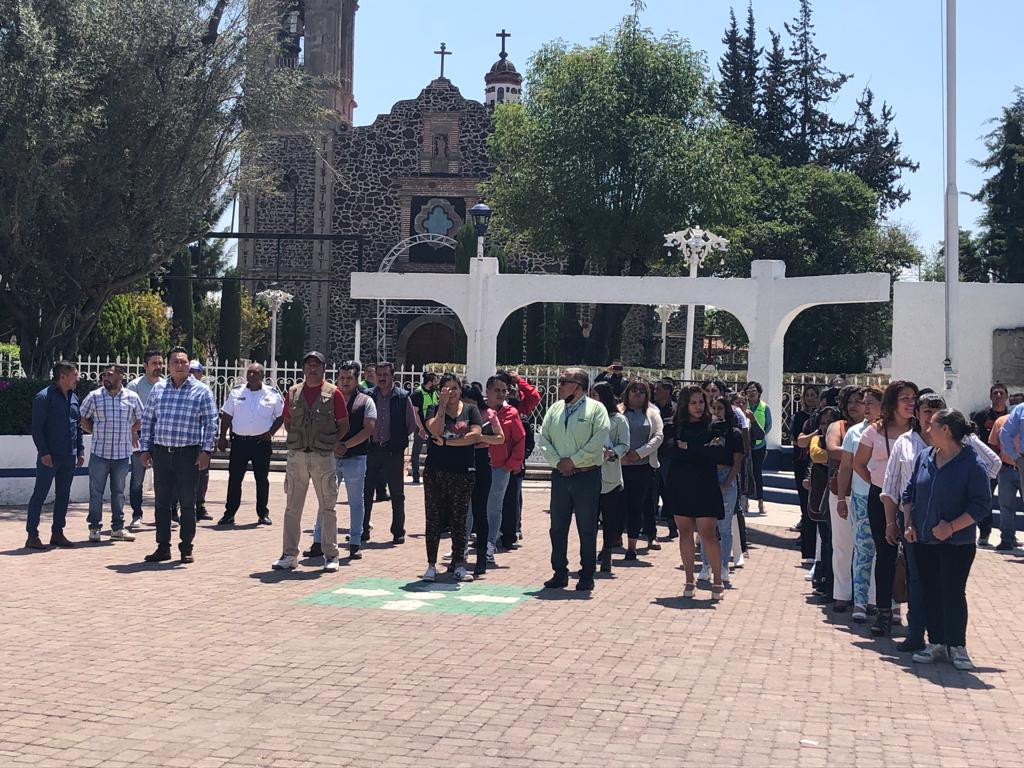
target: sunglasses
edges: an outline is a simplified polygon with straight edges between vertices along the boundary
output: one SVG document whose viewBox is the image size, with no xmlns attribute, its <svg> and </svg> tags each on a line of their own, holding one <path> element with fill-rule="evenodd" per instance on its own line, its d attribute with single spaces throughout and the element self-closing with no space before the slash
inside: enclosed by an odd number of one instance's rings
<svg viewBox="0 0 1024 768">
<path fill-rule="evenodd" d="M 559 386 L 570 385 L 575 385 L 573 386 L 580 384 L 576 380 L 567 378 L 559 378 L 557 382 Z"/>
</svg>

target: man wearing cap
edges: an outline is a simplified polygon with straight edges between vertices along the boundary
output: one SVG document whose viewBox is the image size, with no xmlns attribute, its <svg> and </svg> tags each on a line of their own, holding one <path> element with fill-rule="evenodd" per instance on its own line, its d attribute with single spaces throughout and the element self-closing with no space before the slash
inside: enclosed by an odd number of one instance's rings
<svg viewBox="0 0 1024 768">
<path fill-rule="evenodd" d="M 274 570 L 291 570 L 296 567 L 301 531 L 301 519 L 308 487 L 312 482 L 319 506 L 318 518 L 321 525 L 321 544 L 324 557 L 323 566 L 326 572 L 336 572 L 339 566 L 338 560 L 336 503 L 338 492 L 335 458 L 343 455 L 344 451 L 340 444 L 347 432 L 349 422 L 347 406 L 341 391 L 334 385 L 324 380 L 325 358 L 320 352 L 310 351 L 303 359 L 304 380 L 289 388 L 284 405 L 283 422 L 288 432 L 287 439 L 286 509 L 284 518 L 283 551 L 281 558 L 272 565 Z"/>
<path fill-rule="evenodd" d="M 229 462 L 229 474 L 225 512 L 217 525 L 232 526 L 241 502 L 242 481 L 251 462 L 256 488 L 256 508 L 259 525 L 271 525 L 269 510 L 269 471 L 271 462 L 273 437 L 283 423 L 284 400 L 279 391 L 266 383 L 264 367 L 256 362 L 249 364 L 246 373 L 246 385 L 233 388 L 221 408 L 218 448 L 222 452 L 228 449 L 228 431 L 231 430 Z"/>
<path fill-rule="evenodd" d="M 143 413 L 140 440 L 142 466 L 153 467 L 156 496 L 156 527 L 157 549 L 144 559 L 148 562 L 170 561 L 171 511 L 175 500 L 180 504 L 180 538 L 179 549 L 182 563 L 194 563 L 193 544 L 196 529 L 195 496 L 199 472 L 208 469 L 211 454 L 217 434 L 217 408 L 211 390 L 189 375 L 189 362 L 187 351 L 179 346 L 171 349 L 167 355 L 169 378 L 154 386 Z"/>
</svg>

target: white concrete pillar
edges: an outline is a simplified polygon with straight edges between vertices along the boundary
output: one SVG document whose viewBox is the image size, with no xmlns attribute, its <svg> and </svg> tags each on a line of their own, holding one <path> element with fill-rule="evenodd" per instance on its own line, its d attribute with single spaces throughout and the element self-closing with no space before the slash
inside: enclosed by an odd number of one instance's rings
<svg viewBox="0 0 1024 768">
<path fill-rule="evenodd" d="M 748 336 L 748 379 L 760 382 L 764 390 L 762 398 L 771 410 L 773 423 L 766 439 L 769 448 L 781 447 L 784 368 L 784 336 L 790 320 L 780 316 L 779 299 L 776 295 L 777 282 L 785 279 L 785 263 L 777 260 L 758 260 L 751 263 L 751 277 L 756 281 L 757 311 L 751 324 L 744 323 Z"/>
</svg>

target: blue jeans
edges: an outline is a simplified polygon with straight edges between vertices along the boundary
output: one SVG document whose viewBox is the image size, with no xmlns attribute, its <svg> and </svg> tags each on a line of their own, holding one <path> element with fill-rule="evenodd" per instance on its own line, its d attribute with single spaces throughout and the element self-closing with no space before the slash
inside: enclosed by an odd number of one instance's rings
<svg viewBox="0 0 1024 768">
<path fill-rule="evenodd" d="M 738 494 L 738 483 L 735 478 L 728 489 L 722 493 L 724 508 L 724 517 L 716 522 L 721 545 L 722 561 L 722 573 L 728 575 L 729 562 L 731 557 L 733 541 L 732 523 L 736 506 Z M 718 479 L 720 484 L 726 479 L 731 471 L 731 467 L 718 467 Z M 703 541 L 700 541 L 700 551 L 702 564 L 705 564 L 703 549 Z"/>
<path fill-rule="evenodd" d="M 1008 467 L 1004 464 L 998 473 L 998 504 L 1000 512 L 1000 520 L 999 524 L 1001 535 L 1001 541 L 1005 543 L 1012 543 L 1015 539 L 1016 530 L 1015 517 L 1018 494 L 1024 496 L 1024 491 L 1021 487 L 1020 475 L 1018 469 Z"/>
<path fill-rule="evenodd" d="M 136 451 L 132 453 L 131 462 L 131 476 L 129 490 L 129 501 L 132 512 L 133 519 L 141 519 L 143 515 L 142 508 L 144 482 L 146 470 L 142 465 L 141 460 L 141 451 Z"/>
<path fill-rule="evenodd" d="M 111 495 L 111 531 L 121 530 L 124 525 L 124 489 L 126 479 L 129 473 L 131 462 L 130 458 L 118 459 L 108 459 L 92 454 L 89 460 L 89 474 L 90 496 L 87 521 L 90 530 L 99 530 L 102 526 L 102 516 L 103 496 L 109 479 Z"/>
<path fill-rule="evenodd" d="M 509 482 L 510 474 L 507 470 L 491 467 L 491 484 L 487 501 L 488 543 L 495 546 L 501 534 L 502 513 L 505 495 Z"/>
<path fill-rule="evenodd" d="M 37 535 L 43 505 L 52 485 L 56 486 L 53 507 L 53 516 L 51 532 L 55 534 L 62 532 L 65 525 L 67 510 L 76 463 L 75 455 L 60 456 L 51 454 L 53 467 L 45 467 L 37 457 L 36 477 L 34 489 L 28 507 L 26 530 L 29 535 Z"/>
<path fill-rule="evenodd" d="M 336 471 L 339 482 L 344 481 L 350 514 L 349 537 L 349 547 L 360 547 L 364 520 L 364 504 L 363 500 L 367 461 L 367 455 L 359 455 L 336 460 Z M 321 543 L 321 523 L 318 515 L 314 526 L 313 539 L 314 543 Z"/>
</svg>

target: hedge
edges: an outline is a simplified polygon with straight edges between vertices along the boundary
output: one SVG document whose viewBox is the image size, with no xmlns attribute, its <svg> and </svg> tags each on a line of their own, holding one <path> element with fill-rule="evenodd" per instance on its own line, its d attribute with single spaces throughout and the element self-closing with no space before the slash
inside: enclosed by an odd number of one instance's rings
<svg viewBox="0 0 1024 768">
<path fill-rule="evenodd" d="M 51 381 L 18 378 L 14 379 L 0 379 L 0 435 L 31 435 L 31 422 L 32 400 L 37 393 L 49 385 Z M 84 399 L 85 395 L 97 387 L 96 381 L 81 379 L 76 392 L 80 400 Z"/>
</svg>

